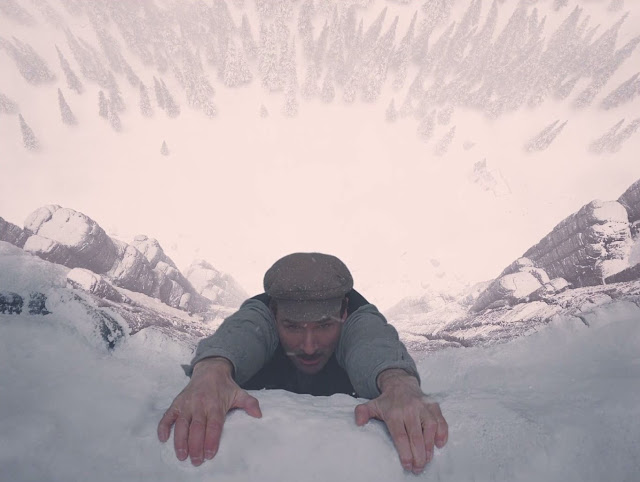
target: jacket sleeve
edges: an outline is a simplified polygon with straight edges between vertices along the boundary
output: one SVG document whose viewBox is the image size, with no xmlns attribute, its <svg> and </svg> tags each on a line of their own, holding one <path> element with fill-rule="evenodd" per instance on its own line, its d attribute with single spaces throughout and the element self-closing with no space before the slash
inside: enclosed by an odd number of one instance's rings
<svg viewBox="0 0 640 482">
<path fill-rule="evenodd" d="M 377 385 L 377 377 L 384 370 L 395 368 L 402 369 L 414 376 L 421 381 L 414 361 L 399 338 L 396 330 L 372 304 L 367 304 L 359 308 L 346 319 L 336 352 L 337 361 L 346 371 L 354 388 L 360 397 L 372 399 L 378 397 L 381 393 Z"/>
<path fill-rule="evenodd" d="M 210 336 L 201 340 L 197 347 L 195 355 L 190 365 L 185 367 L 186 374 L 190 377 L 196 363 L 203 359 L 211 357 L 224 357 L 232 363 L 234 370 L 234 380 L 240 385 L 248 380 L 264 366 L 273 355 L 278 345 L 279 341 L 272 313 L 264 303 L 255 299 L 249 299 L 243 303 L 238 311 L 224 320 L 218 329 Z"/>
</svg>

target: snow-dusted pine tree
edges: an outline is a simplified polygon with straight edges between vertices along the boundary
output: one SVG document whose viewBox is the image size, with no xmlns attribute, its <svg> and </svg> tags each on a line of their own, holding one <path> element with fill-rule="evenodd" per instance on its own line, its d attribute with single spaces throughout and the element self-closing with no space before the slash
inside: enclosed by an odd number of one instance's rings
<svg viewBox="0 0 640 482">
<path fill-rule="evenodd" d="M 174 99 L 168 90 L 164 81 L 161 81 L 162 95 L 164 100 L 165 110 L 167 114 L 170 118 L 176 118 L 180 113 L 180 107 Z"/>
<path fill-rule="evenodd" d="M 247 15 L 243 13 L 241 28 L 241 34 L 242 44 L 245 56 L 249 60 L 253 60 L 257 57 L 257 53 L 258 49 L 255 41 L 252 34 L 251 29 Z"/>
<path fill-rule="evenodd" d="M 77 125 L 77 120 L 75 116 L 71 110 L 64 97 L 59 87 L 58 90 L 58 98 L 62 121 L 68 125 Z"/>
<path fill-rule="evenodd" d="M 259 111 L 259 114 L 261 118 L 265 118 L 269 116 L 269 114 L 267 108 L 262 104 Z"/>
<path fill-rule="evenodd" d="M 16 114 L 18 111 L 18 107 L 16 103 L 6 96 L 0 92 L 0 114 Z"/>
<path fill-rule="evenodd" d="M 335 97 L 335 90 L 332 77 L 330 73 L 327 73 L 325 76 L 322 87 L 320 95 L 321 100 L 326 103 L 329 103 L 333 101 Z"/>
<path fill-rule="evenodd" d="M 397 116 L 398 116 L 396 108 L 395 109 L 394 99 L 392 99 L 386 111 L 385 116 L 386 120 L 389 122 L 394 122 L 397 120 Z"/>
<path fill-rule="evenodd" d="M 34 151 L 38 150 L 41 147 L 33 131 L 27 124 L 21 114 L 19 114 L 19 118 L 20 124 L 23 140 L 23 144 L 26 149 Z"/>
<path fill-rule="evenodd" d="M 107 100 L 102 90 L 100 90 L 98 95 L 99 105 L 99 115 L 104 118 L 108 118 L 108 114 L 109 108 L 108 110 Z"/>
<path fill-rule="evenodd" d="M 153 110 L 150 101 L 147 88 L 141 81 L 139 86 L 140 96 L 140 100 L 139 105 L 141 114 L 146 117 L 150 117 L 153 116 Z"/>
<path fill-rule="evenodd" d="M 456 126 L 453 126 L 440 140 L 436 145 L 434 149 L 434 154 L 437 156 L 441 156 L 445 154 L 448 150 L 449 146 L 450 146 L 455 135 L 456 130 Z"/>
<path fill-rule="evenodd" d="M 68 62 L 59 49 L 56 44 L 56 49 L 58 54 L 61 67 L 65 75 L 67 82 L 68 87 L 72 90 L 79 94 L 82 94 L 84 90 L 81 82 L 75 73 L 71 68 Z"/>
<path fill-rule="evenodd" d="M 117 111 L 113 108 L 113 107 L 110 102 L 108 105 L 108 119 L 111 126 L 116 132 L 120 132 L 122 129 L 121 121 Z"/>
<path fill-rule="evenodd" d="M 126 110 L 126 106 L 121 94 L 119 87 L 111 71 L 110 70 L 108 79 L 109 91 L 109 95 L 110 109 L 120 113 L 124 112 Z"/>
<path fill-rule="evenodd" d="M 237 49 L 232 38 L 229 38 L 227 46 L 224 64 L 223 81 L 224 85 L 228 87 L 237 87 L 251 82 L 253 78 L 252 74 L 243 55 L 242 51 Z"/>
<path fill-rule="evenodd" d="M 156 99 L 157 104 L 159 108 L 164 110 L 165 108 L 165 101 L 162 86 L 155 76 L 153 77 L 154 81 L 154 88 Z"/>
<path fill-rule="evenodd" d="M 163 156 L 167 156 L 171 153 L 170 152 L 166 143 L 167 142 L 163 140 L 163 141 L 160 152 Z"/>
<path fill-rule="evenodd" d="M 420 121 L 417 128 L 417 133 L 420 139 L 424 141 L 428 141 L 432 137 L 434 129 L 434 123 L 435 111 L 432 111 L 423 117 Z"/>
</svg>

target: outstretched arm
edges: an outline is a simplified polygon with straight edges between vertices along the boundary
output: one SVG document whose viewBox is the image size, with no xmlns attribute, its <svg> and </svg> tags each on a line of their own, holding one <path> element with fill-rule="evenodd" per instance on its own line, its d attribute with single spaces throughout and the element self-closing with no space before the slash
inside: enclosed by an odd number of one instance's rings
<svg viewBox="0 0 640 482">
<path fill-rule="evenodd" d="M 238 408 L 243 409 L 250 415 L 259 419 L 262 415 L 258 400 L 251 396 L 237 385 L 232 378 L 232 364 L 224 358 L 206 358 L 195 365 L 190 382 L 175 399 L 160 421 L 157 430 L 159 441 L 166 442 L 170 436 L 171 428 L 175 423 L 174 440 L 174 447 L 177 458 L 184 461 L 189 456 L 193 465 L 198 466 L 206 459 L 212 459 L 218 451 L 222 430 L 227 414 L 231 409 Z"/>
<path fill-rule="evenodd" d="M 385 422 L 396 447 L 402 465 L 406 470 L 410 470 L 417 474 L 423 471 L 426 464 L 431 461 L 434 451 L 434 445 L 440 449 L 446 444 L 448 437 L 448 426 L 437 403 L 423 393 L 417 379 L 403 370 L 395 369 L 389 369 L 381 373 L 378 377 L 378 385 L 381 392 L 380 396 L 366 403 L 358 405 L 355 410 L 356 424 L 360 426 L 366 424 L 372 417 Z"/>
<path fill-rule="evenodd" d="M 357 425 L 364 425 L 371 417 L 385 422 L 395 445 L 404 468 L 419 474 L 432 457 L 434 444 L 438 449 L 445 445 L 448 435 L 448 427 L 438 404 L 425 395 L 420 388 L 420 380 L 415 363 L 400 340 L 395 329 L 374 306 L 369 304 L 361 307 L 350 315 L 346 321 L 337 350 L 337 359 L 347 372 L 354 387 L 359 395 L 372 401 L 357 406 L 355 413 Z"/>
<path fill-rule="evenodd" d="M 181 461 L 189 457 L 194 465 L 199 465 L 206 459 L 211 459 L 217 452 L 226 415 L 231 409 L 242 408 L 251 416 L 262 417 L 258 401 L 238 386 L 250 378 L 270 359 L 279 344 L 271 313 L 264 303 L 252 299 L 246 301 L 237 312 L 226 319 L 214 334 L 200 342 L 193 360 L 186 370 L 191 379 L 183 391 L 176 397 L 158 425 L 158 437 L 163 443 L 168 440 L 173 425 L 175 424 L 174 441 L 176 455 Z"/>
</svg>

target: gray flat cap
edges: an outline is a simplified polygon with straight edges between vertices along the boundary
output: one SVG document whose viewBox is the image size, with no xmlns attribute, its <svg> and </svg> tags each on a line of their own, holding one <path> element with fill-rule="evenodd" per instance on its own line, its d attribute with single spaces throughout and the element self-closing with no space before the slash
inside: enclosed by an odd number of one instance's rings
<svg viewBox="0 0 640 482">
<path fill-rule="evenodd" d="M 353 279 L 347 267 L 341 260 L 334 256 L 320 253 L 293 253 L 278 260 L 266 273 L 264 279 L 264 288 L 266 293 L 277 301 L 278 311 L 280 316 L 289 320 L 305 322 L 322 320 L 339 312 L 343 298 L 353 287 Z"/>
</svg>

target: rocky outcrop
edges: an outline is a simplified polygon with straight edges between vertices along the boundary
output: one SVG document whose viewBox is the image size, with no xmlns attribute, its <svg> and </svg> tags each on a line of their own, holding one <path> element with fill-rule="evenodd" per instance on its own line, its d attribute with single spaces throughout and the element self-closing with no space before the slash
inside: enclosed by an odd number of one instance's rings
<svg viewBox="0 0 640 482">
<path fill-rule="evenodd" d="M 112 240 L 96 222 L 82 213 L 55 205 L 50 205 L 38 209 L 28 217 L 25 223 L 25 230 L 51 240 L 67 248 L 73 258 L 72 267 L 80 267 L 88 269 L 96 273 L 104 273 L 111 269 L 118 255 L 118 251 Z"/>
<path fill-rule="evenodd" d="M 634 223 L 640 220 L 640 179 L 633 184 L 622 194 L 618 200 L 618 202 L 626 208 L 628 215 L 629 222 Z"/>
<path fill-rule="evenodd" d="M 590 286 L 604 283 L 605 278 L 626 268 L 631 246 L 631 235 L 627 211 L 621 203 L 614 201 L 606 202 L 594 200 L 561 222 L 541 241 L 526 252 L 524 256 L 531 259 L 538 267 L 542 268 L 553 278 L 562 277 L 575 286 Z"/>
<path fill-rule="evenodd" d="M 526 301 L 527 297 L 543 286 L 538 278 L 530 272 L 526 271 L 505 274 L 495 280 L 478 298 L 471 308 L 471 312 L 478 312 L 490 308 L 514 305 L 521 302 Z"/>
<path fill-rule="evenodd" d="M 30 253 L 50 262 L 63 265 L 72 268 L 78 267 L 75 257 L 67 247 L 55 241 L 45 237 L 37 235 L 31 235 L 26 241 L 23 247 L 24 250 Z"/>
<path fill-rule="evenodd" d="M 549 300 L 551 296 L 561 293 L 571 288 L 571 284 L 563 278 L 556 278 L 546 283 L 540 288 L 534 292 L 529 296 L 529 301 L 544 301 Z"/>
<path fill-rule="evenodd" d="M 0 241 L 4 241 L 19 247 L 23 248 L 26 241 L 30 234 L 19 227 L 7 221 L 0 217 Z"/>
<path fill-rule="evenodd" d="M 129 303 L 131 300 L 120 292 L 101 276 L 88 270 L 81 268 L 74 268 L 67 275 L 67 282 L 70 287 L 88 292 L 100 298 L 109 300 L 120 303 Z"/>
<path fill-rule="evenodd" d="M 137 235 L 131 244 L 146 257 L 151 267 L 156 269 L 158 262 L 163 262 L 176 269 L 175 263 L 165 254 L 163 249 L 160 244 L 156 239 L 148 237 L 145 235 Z"/>
<path fill-rule="evenodd" d="M 248 294 L 241 287 L 230 275 L 224 274 L 217 270 L 210 264 L 203 260 L 198 260 L 193 262 L 187 270 L 186 277 L 197 293 L 219 305 L 234 307 L 239 307 L 242 302 L 249 298 Z"/>
<path fill-rule="evenodd" d="M 152 297 L 156 281 L 156 277 L 146 257 L 133 246 L 118 240 L 113 240 L 112 242 L 116 248 L 117 255 L 115 262 L 112 266 L 105 274 L 112 280 L 115 285 L 132 291 L 143 293 Z"/>
<path fill-rule="evenodd" d="M 22 312 L 24 301 L 22 297 L 16 293 L 12 292 L 0 292 L 0 314 L 19 314 Z"/>
</svg>

